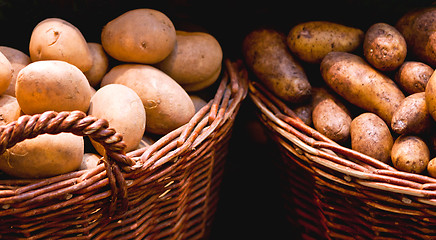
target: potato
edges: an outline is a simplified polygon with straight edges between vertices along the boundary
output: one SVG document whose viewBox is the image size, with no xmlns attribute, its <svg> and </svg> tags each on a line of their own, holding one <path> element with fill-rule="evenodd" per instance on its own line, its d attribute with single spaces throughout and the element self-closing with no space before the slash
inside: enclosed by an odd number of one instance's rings
<svg viewBox="0 0 436 240">
<path fill-rule="evenodd" d="M 97 87 L 100 83 L 103 77 L 106 73 L 108 69 L 109 62 L 107 54 L 105 53 L 103 48 L 100 43 L 88 42 L 88 46 L 90 50 L 93 60 L 93 64 L 92 66 L 88 71 L 84 72 L 84 73 L 92 87 Z"/>
<path fill-rule="evenodd" d="M 421 92 L 424 92 L 430 77 L 433 73 L 434 69 L 428 65 L 424 63 L 415 61 L 407 61 L 403 63 L 395 74 L 395 78 L 394 79 L 397 84 L 403 90 L 407 93 L 410 94 Z"/>
<path fill-rule="evenodd" d="M 424 133 L 428 131 L 432 125 L 432 118 L 429 113 L 427 107 L 425 100 L 425 92 L 420 92 L 408 96 L 403 100 L 398 108 L 393 115 L 391 124 L 391 128 L 395 133 L 400 134 L 420 134 Z"/>
<path fill-rule="evenodd" d="M 90 85 L 91 97 L 95 94 L 97 90 L 91 86 Z"/>
<path fill-rule="evenodd" d="M 359 107 L 376 114 L 382 118 L 386 123 L 390 125 L 393 113 L 397 109 L 401 102 L 405 97 L 403 93 L 393 81 L 385 75 L 375 70 L 359 56 L 350 53 L 342 52 L 329 52 L 322 61 L 320 65 L 321 74 L 327 84 L 338 94 L 351 103 Z"/>
<path fill-rule="evenodd" d="M 388 126 L 380 117 L 373 113 L 366 112 L 361 114 L 352 120 L 350 128 L 351 146 L 353 150 L 357 151 L 386 163 L 390 162 L 390 155 L 394 140 L 391 134 Z"/>
<path fill-rule="evenodd" d="M 100 155 L 93 153 L 84 153 L 81 164 L 79 170 L 86 170 L 91 169 L 97 167 L 102 157 Z"/>
<path fill-rule="evenodd" d="M 291 28 L 287 37 L 287 44 L 291 52 L 300 59 L 306 62 L 313 63 L 320 63 L 322 59 L 328 52 L 335 51 L 351 52 L 361 46 L 364 36 L 363 31 L 357 28 L 351 27 L 336 23 L 325 21 L 311 21 L 307 22 L 301 23 Z"/>
<path fill-rule="evenodd" d="M 314 87 L 313 86 L 312 91 L 311 104 L 313 109 L 317 104 L 326 99 L 332 99 L 335 103 L 337 105 L 345 112 L 349 115 L 351 116 L 351 113 L 347 106 L 345 105 L 345 101 L 341 98 L 334 92 L 330 89 L 325 86 L 321 87 Z"/>
<path fill-rule="evenodd" d="M 292 106 L 292 110 L 296 115 L 299 118 L 307 125 L 309 126 L 313 125 L 312 116 L 313 107 L 312 107 L 311 103 L 306 103 L 308 104 L 303 104 L 293 107 Z"/>
<path fill-rule="evenodd" d="M 299 103 L 309 99 L 311 92 L 311 86 L 308 80 L 307 76 L 299 62 L 292 56 L 287 47 L 286 42 L 286 38 L 284 34 L 275 30 L 269 29 L 258 29 L 249 33 L 243 40 L 242 49 L 246 64 L 263 84 L 278 97 L 285 101 L 293 103 Z"/>
<path fill-rule="evenodd" d="M 40 135 L 35 138 L 25 140 L 6 150 L 0 157 L 0 170 L 12 176 L 23 178 L 44 178 L 66 173 L 79 169 L 81 164 L 84 152 L 84 142 L 83 137 L 75 135 L 71 133 L 61 133 L 56 135 L 44 134 Z"/>
<path fill-rule="evenodd" d="M 421 173 L 426 169 L 428 164 L 430 160 L 430 153 L 428 148 L 426 144 L 420 137 L 412 135 L 407 135 L 403 134 L 396 139 L 394 143 L 392 148 L 391 157 L 394 168 L 403 171 L 411 173 Z"/>
<path fill-rule="evenodd" d="M 10 84 L 12 80 L 13 74 L 13 68 L 10 62 L 3 53 L 0 52 L 0 95 L 6 92 L 6 91 Z"/>
<path fill-rule="evenodd" d="M 350 133 L 350 125 L 352 120 L 350 116 L 330 98 L 326 98 L 317 104 L 314 108 L 312 114 L 312 119 L 315 129 L 332 140 L 341 143 L 345 143 L 349 139 Z"/>
<path fill-rule="evenodd" d="M 135 91 L 128 87 L 120 84 L 108 84 L 97 90 L 97 91 L 91 99 L 88 114 L 96 117 L 100 119 L 106 119 L 109 123 L 109 127 L 114 128 L 117 132 L 122 134 L 126 147 L 125 151 L 130 151 L 136 149 L 144 133 L 146 125 L 146 115 L 144 107 L 140 98 Z M 102 145 L 94 141 L 91 141 L 93 145 L 100 155 L 104 156 L 104 149 Z"/>
<path fill-rule="evenodd" d="M 26 66 L 31 63 L 30 58 L 28 55 L 21 51 L 17 49 L 5 46 L 0 46 L 0 52 L 4 54 L 4 56 L 8 59 L 11 64 L 12 68 L 12 78 L 10 83 L 7 89 L 4 93 L 5 94 L 10 95 L 15 97 L 15 85 L 17 76 L 19 71 Z"/>
<path fill-rule="evenodd" d="M 366 31 L 364 40 L 363 45 L 363 52 L 366 59 L 369 63 L 377 69 L 383 71 L 392 71 L 398 68 L 404 61 L 406 57 L 407 53 L 407 45 L 405 40 L 401 33 L 396 29 L 392 26 L 386 23 L 375 23 Z"/>
<path fill-rule="evenodd" d="M 103 29 L 101 35 L 101 42 L 104 49 L 109 55 L 118 60 L 126 62 L 142 63 L 147 64 L 154 64 L 163 60 L 171 53 L 174 48 L 176 41 L 176 33 L 174 25 L 168 17 L 158 10 L 148 9 L 144 8 L 131 10 L 119 16 L 106 24 Z"/>
<path fill-rule="evenodd" d="M 313 110 L 317 104 L 326 99 L 330 99 L 334 101 L 335 105 L 341 108 L 343 112 L 344 112 L 351 117 L 351 113 L 347 106 L 343 102 L 337 95 L 337 94 L 333 92 L 325 87 L 312 87 L 311 96 L 310 101 L 300 104 L 293 106 L 292 110 L 306 125 L 311 126 L 313 123 L 312 114 Z"/>
<path fill-rule="evenodd" d="M 138 149 L 151 146 L 153 144 L 156 142 L 155 139 L 154 139 L 146 133 L 142 138 L 142 141 L 141 139 L 139 146 L 138 144 Z"/>
<path fill-rule="evenodd" d="M 64 61 L 52 60 L 34 62 L 28 65 L 21 70 L 17 76 L 16 89 L 16 97 L 21 108 L 25 114 L 35 114 L 50 110 L 58 111 L 68 111 L 79 110 L 85 112 L 88 110 L 91 97 L 91 88 L 84 74 L 75 66 Z"/>
<path fill-rule="evenodd" d="M 423 9 L 414 10 L 409 13 L 404 14 L 397 22 L 396 25 L 397 29 L 402 33 L 407 43 L 409 51 L 420 60 L 435 68 L 436 64 L 436 7 L 421 8 Z"/>
<path fill-rule="evenodd" d="M 170 55 L 156 65 L 160 69 L 171 77 L 183 87 L 186 83 L 191 86 L 196 83 L 207 82 L 208 84 L 201 87 L 207 87 L 216 81 L 218 77 L 221 69 L 223 54 L 220 44 L 212 35 L 202 32 L 196 32 L 176 31 L 177 40 L 174 49 L 170 54 Z"/>
<path fill-rule="evenodd" d="M 186 91 L 175 81 L 162 71 L 152 66 L 139 64 L 121 64 L 111 69 L 104 77 L 100 85 L 103 86 L 113 83 L 121 84 L 131 88 L 136 92 L 141 99 L 145 109 L 147 117 L 147 131 L 156 134 L 165 134 L 188 122 L 195 113 L 195 108 L 193 103 Z"/>
<path fill-rule="evenodd" d="M 207 102 L 200 97 L 196 95 L 189 95 L 189 96 L 193 103 L 195 108 L 195 112 L 198 112 L 200 109 L 206 105 L 207 105 Z"/>
<path fill-rule="evenodd" d="M 191 93 L 193 92 L 200 91 L 210 86 L 214 83 L 216 82 L 221 73 L 221 67 L 222 69 L 221 65 L 219 68 L 210 78 L 206 79 L 203 81 L 195 83 L 190 83 L 181 85 L 186 91 Z"/>
<path fill-rule="evenodd" d="M 0 98 L 0 125 L 4 125 L 8 123 L 16 120 L 20 117 L 21 113 L 21 109 L 16 98 L 12 96 L 8 95 L 1 95 Z"/>
<path fill-rule="evenodd" d="M 436 75 L 434 71 L 433 73 L 430 77 L 426 86 L 425 93 L 425 99 L 428 110 L 433 119 L 436 119 Z"/>
<path fill-rule="evenodd" d="M 406 41 L 408 45 L 411 44 L 413 45 L 411 40 L 413 40 L 412 34 L 413 35 L 414 34 L 413 30 L 411 27 L 413 24 L 417 16 L 427 10 L 424 8 L 418 8 L 409 11 L 399 18 L 395 24 L 395 28 L 402 34 Z"/>
<path fill-rule="evenodd" d="M 83 72 L 87 71 L 92 67 L 93 59 L 85 39 L 80 30 L 70 23 L 62 19 L 56 18 L 47 18 L 36 25 L 31 34 L 29 46 L 29 54 L 32 62 L 43 60 L 58 60 L 65 61 L 77 67 Z"/>
<path fill-rule="evenodd" d="M 427 166 L 427 171 L 430 176 L 436 178 L 436 158 L 434 158 L 430 160 Z"/>
</svg>

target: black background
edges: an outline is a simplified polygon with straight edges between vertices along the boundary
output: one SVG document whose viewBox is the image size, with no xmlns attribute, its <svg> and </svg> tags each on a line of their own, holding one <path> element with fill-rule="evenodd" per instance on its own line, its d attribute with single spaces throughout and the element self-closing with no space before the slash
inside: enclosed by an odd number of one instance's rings
<svg viewBox="0 0 436 240">
<path fill-rule="evenodd" d="M 77 27 L 89 42 L 100 42 L 101 29 L 109 21 L 129 10 L 137 8 L 152 8 L 162 11 L 173 21 L 176 29 L 197 30 L 207 31 L 216 37 L 221 44 L 226 58 L 241 59 L 240 47 L 243 37 L 252 29 L 263 26 L 274 27 L 286 33 L 296 23 L 313 20 L 328 20 L 359 28 L 365 31 L 371 25 L 378 22 L 385 22 L 393 25 L 400 16 L 413 8 L 430 5 L 433 1 L 408 1 L 404 0 L 366 1 L 349 0 L 327 1 L 280 1 L 276 0 L 262 1 L 241 1 L 233 0 L 213 1 L 191 0 L 133 1 L 98 0 L 54 1 L 56 0 L 32 1 L 23 0 L 5 1 L 0 0 L 0 45 L 16 48 L 28 54 L 28 45 L 32 29 L 40 21 L 49 17 L 58 17 L 68 21 Z M 273 144 L 267 141 L 254 115 L 254 107 L 248 96 L 242 105 L 234 127 L 229 156 L 226 164 L 218 208 L 210 239 L 295 239 L 295 229 L 285 221 L 280 194 L 280 180 L 276 163 L 278 154 Z"/>
</svg>

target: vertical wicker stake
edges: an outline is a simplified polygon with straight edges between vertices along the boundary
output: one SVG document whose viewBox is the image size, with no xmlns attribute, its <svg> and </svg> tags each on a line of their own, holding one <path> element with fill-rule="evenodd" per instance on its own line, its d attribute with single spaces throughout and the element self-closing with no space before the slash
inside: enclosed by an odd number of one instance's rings
<svg viewBox="0 0 436 240">
<path fill-rule="evenodd" d="M 45 179 L 0 179 L 0 238 L 11 239 L 23 238 L 42 239 L 117 239 L 121 240 L 136 239 L 207 239 L 218 201 L 218 190 L 220 185 L 232 127 L 239 108 L 248 91 L 247 72 L 240 61 L 234 62 L 226 60 L 223 75 L 215 95 L 187 124 L 164 136 L 148 147 L 125 153 L 125 144 L 122 140 L 122 136 L 109 127 L 108 122 L 80 112 L 46 112 L 40 115 L 26 116 L 4 127 L 0 127 L 0 150 L 11 147 L 16 143 L 43 133 L 56 134 L 62 132 L 69 132 L 81 136 L 88 136 L 105 147 L 105 154 L 96 168 L 77 171 Z"/>
</svg>

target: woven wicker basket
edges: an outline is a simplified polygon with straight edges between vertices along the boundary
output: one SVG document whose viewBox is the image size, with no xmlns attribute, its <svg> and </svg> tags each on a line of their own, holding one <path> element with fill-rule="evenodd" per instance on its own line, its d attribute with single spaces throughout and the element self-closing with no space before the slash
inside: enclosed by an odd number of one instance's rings
<svg viewBox="0 0 436 240">
<path fill-rule="evenodd" d="M 108 127 L 107 121 L 96 119 L 81 112 L 48 112 L 32 116 L 23 116 L 18 120 L 1 128 L 1 147 L 3 151 L 18 142 L 45 133 L 71 132 L 78 135 L 88 136 L 104 145 L 106 150 L 106 155 L 95 169 L 78 171 L 46 179 L 36 180 L 9 179 L 4 175 L 0 181 L 0 239 L 169 239 L 200 239 L 206 237 L 217 205 L 219 187 L 233 123 L 241 102 L 246 96 L 248 89 L 246 74 L 240 63 L 225 60 L 226 69 L 213 99 L 205 106 L 185 125 L 164 136 L 152 145 L 124 154 L 124 144 L 120 135 Z"/>
<path fill-rule="evenodd" d="M 259 118 L 280 151 L 281 159 L 280 163 L 284 171 L 284 196 L 288 220 L 297 227 L 303 239 L 436 239 L 436 179 L 426 176 L 398 171 L 379 161 L 337 144 L 305 124 L 297 118 L 290 108 L 268 91 L 260 83 L 252 81 L 249 85 L 249 94 L 256 107 Z"/>
</svg>

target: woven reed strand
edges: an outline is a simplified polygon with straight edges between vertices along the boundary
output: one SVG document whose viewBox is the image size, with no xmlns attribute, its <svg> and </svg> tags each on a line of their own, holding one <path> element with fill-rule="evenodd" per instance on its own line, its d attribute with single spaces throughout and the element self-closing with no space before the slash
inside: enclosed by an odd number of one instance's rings
<svg viewBox="0 0 436 240">
<path fill-rule="evenodd" d="M 428 176 L 397 171 L 392 167 L 368 156 L 339 145 L 324 136 L 298 119 L 289 107 L 270 92 L 257 81 L 251 81 L 249 85 L 249 94 L 251 99 L 256 106 L 260 122 L 264 125 L 270 137 L 276 144 L 281 154 L 280 163 L 282 167 L 285 205 L 291 223 L 298 226 L 303 239 L 436 239 L 436 179 Z"/>
<path fill-rule="evenodd" d="M 61 113 L 48 112 L 40 115 L 26 116 L 16 122 L 4 127 L 0 139 L 0 147 L 6 149 L 27 138 L 31 138 L 43 133 L 71 132 L 80 135 L 87 135 L 106 146 L 107 155 L 95 169 L 77 171 L 45 179 L 12 179 L 5 176 L 0 181 L 0 239 L 171 239 L 201 239 L 207 237 L 219 196 L 218 192 L 232 127 L 240 105 L 248 91 L 247 73 L 240 61 L 225 60 L 225 69 L 213 99 L 194 116 L 189 123 L 163 136 L 152 145 L 124 154 L 124 144 L 121 136 L 108 127 L 107 121 L 96 119 L 79 112 Z"/>
</svg>

